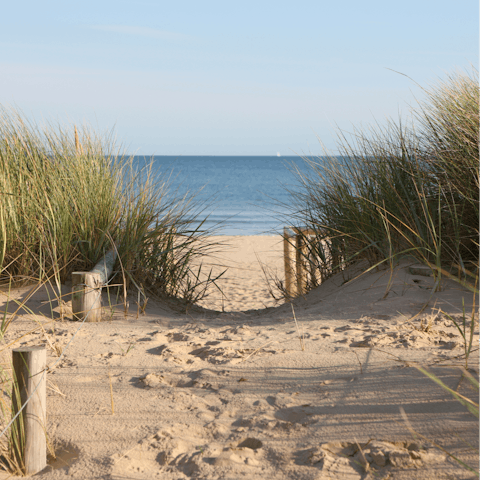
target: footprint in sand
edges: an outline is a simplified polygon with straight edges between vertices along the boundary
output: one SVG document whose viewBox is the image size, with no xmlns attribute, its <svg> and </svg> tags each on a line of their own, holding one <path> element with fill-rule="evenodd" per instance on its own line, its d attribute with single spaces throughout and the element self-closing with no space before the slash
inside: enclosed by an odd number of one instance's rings
<svg viewBox="0 0 480 480">
<path fill-rule="evenodd" d="M 187 378 L 176 378 L 169 375 L 150 373 L 138 379 L 138 382 L 141 386 L 151 388 L 157 388 L 162 386 L 173 387 L 185 387 L 191 385 L 191 380 Z"/>
<path fill-rule="evenodd" d="M 165 336 L 167 336 L 169 342 L 185 342 L 187 341 L 192 337 L 188 335 L 180 332 L 171 332 L 173 333 L 169 333 Z"/>
<path fill-rule="evenodd" d="M 263 443 L 256 438 L 248 437 L 230 446 L 209 439 L 209 434 L 205 429 L 190 425 L 183 428 L 177 424 L 176 428 L 165 428 L 152 437 L 143 440 L 135 447 L 122 454 L 116 454 L 110 457 L 112 479 L 130 478 L 134 479 L 155 478 L 164 478 L 167 474 L 173 478 L 179 476 L 206 478 L 256 478 L 256 471 L 266 465 Z"/>
<path fill-rule="evenodd" d="M 390 477 L 394 469 L 418 468 L 425 464 L 433 463 L 438 464 L 446 460 L 446 456 L 432 448 L 427 448 L 418 442 L 391 442 L 372 440 L 366 443 L 348 442 L 330 442 L 296 453 L 296 463 L 300 465 L 309 465 L 320 470 L 328 478 L 339 478 L 351 480 L 363 478 L 364 472 L 374 470 L 379 478 Z"/>
<path fill-rule="evenodd" d="M 400 324 L 396 323 L 391 324 L 384 322 L 373 320 L 369 317 L 362 317 L 358 322 L 364 322 L 366 326 L 374 323 L 378 326 L 374 329 L 368 327 L 363 329 L 364 332 L 371 332 L 362 338 L 351 338 L 350 347 L 366 347 L 368 348 L 381 346 L 384 347 L 388 346 L 396 348 L 421 348 L 438 346 L 445 349 L 455 349 L 461 345 L 460 338 L 451 321 L 445 323 L 445 318 L 441 315 L 435 315 L 427 315 L 412 321 L 405 322 Z M 342 331 L 357 330 L 360 328 L 348 325 L 338 328 L 334 331 Z M 434 327 L 438 325 L 449 327 L 451 331 L 439 330 Z M 376 315 L 375 318 L 382 318 L 387 316 Z"/>
<path fill-rule="evenodd" d="M 212 459 L 212 465 L 219 467 L 235 467 L 240 466 L 259 467 L 264 459 L 264 453 L 262 450 L 263 444 L 260 440 L 250 437 L 240 442 L 233 448 L 226 448 L 217 456 Z"/>
<path fill-rule="evenodd" d="M 446 349 L 453 349 L 461 345 L 458 341 L 446 341 L 442 339 L 440 335 L 414 330 L 407 332 L 400 332 L 396 331 L 366 336 L 360 340 L 355 340 L 350 343 L 351 347 L 369 347 L 388 346 L 398 348 L 419 348 L 439 346 Z"/>
</svg>

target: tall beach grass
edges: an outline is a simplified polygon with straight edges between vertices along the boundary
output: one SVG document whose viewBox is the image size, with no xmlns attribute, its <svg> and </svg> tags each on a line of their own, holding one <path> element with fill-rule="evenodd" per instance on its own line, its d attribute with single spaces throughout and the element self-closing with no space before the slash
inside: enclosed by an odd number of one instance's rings
<svg viewBox="0 0 480 480">
<path fill-rule="evenodd" d="M 313 242 L 305 235 L 309 251 L 304 263 L 312 263 L 325 279 L 351 264 L 362 262 L 366 271 L 384 264 L 392 269 L 399 259 L 406 257 L 429 267 L 435 278 L 433 292 L 441 288 L 442 276 L 457 281 L 474 296 L 471 316 L 463 310 L 463 322 L 446 315 L 456 326 L 463 340 L 465 365 L 462 376 L 469 380 L 474 389 L 473 399 L 464 397 L 449 388 L 428 369 L 417 366 L 420 371 L 450 394 L 478 418 L 478 403 L 474 402 L 478 391 L 478 371 L 470 369 L 474 375 L 468 371 L 468 358 L 472 351 L 474 333 L 478 328 L 479 237 L 479 94 L 478 71 L 472 68 L 471 72 L 455 72 L 429 90 L 424 90 L 425 100 L 413 108 L 409 120 L 390 121 L 385 125 L 376 124 L 369 129 L 355 129 L 351 135 L 338 131 L 338 156 L 328 155 L 319 160 L 304 158 L 309 168 L 306 173 L 292 167 L 302 187 L 292 192 L 293 207 L 287 219 L 292 225 L 303 226 L 316 234 Z M 436 443 L 413 430 L 402 408 L 401 414 L 413 436 L 430 442 L 478 477 L 478 470 L 466 464 Z M 317 285 L 313 274 L 306 289 L 313 289 Z"/>
<path fill-rule="evenodd" d="M 109 250 L 116 250 L 118 257 L 115 276 L 110 281 L 118 287 L 117 299 L 123 291 L 125 306 L 127 294 L 135 292 L 139 305 L 142 299 L 144 308 L 148 296 L 179 299 L 181 306 L 187 308 L 206 295 L 207 287 L 216 280 L 211 274 L 202 272 L 202 258 L 215 250 L 216 244 L 210 237 L 213 231 L 202 228 L 201 214 L 204 206 L 197 201 L 194 194 L 179 196 L 169 189 L 168 172 L 163 175 L 156 171 L 152 163 L 141 169 L 117 147 L 111 134 L 100 136 L 87 127 L 78 131 L 75 126 L 48 125 L 42 128 L 28 122 L 20 112 L 0 107 L 0 290 L 6 300 L 1 309 L 0 340 L 5 340 L 4 335 L 20 309 L 29 313 L 43 333 L 58 362 L 68 347 L 60 348 L 44 329 L 45 318 L 38 318 L 28 306 L 30 296 L 43 287 L 54 294 L 50 301 L 53 322 L 53 308 L 71 299 L 61 299 L 61 284 L 70 279 L 72 271 L 89 271 Z M 14 425 L 7 428 L 12 416 L 12 406 L 15 384 L 11 365 L 5 355 L 23 339 L 21 335 L 1 348 L 0 381 L 2 385 L 0 403 L 0 426 L 8 433 L 0 438 L 0 467 L 17 476 L 26 472 L 21 457 L 22 446 L 15 443 Z M 21 284 L 33 284 L 29 293 L 19 302 L 11 290 Z M 49 454 L 56 455 L 45 425 Z"/>
<path fill-rule="evenodd" d="M 302 188 L 292 192 L 295 209 L 289 217 L 293 224 L 305 225 L 316 233 L 316 241 L 311 243 L 318 267 L 328 275 L 350 263 L 365 259 L 370 266 L 393 261 L 403 255 L 409 255 L 421 263 L 431 267 L 438 280 L 444 275 L 455 275 L 460 282 L 471 286 L 478 274 L 479 194 L 479 96 L 478 71 L 455 73 L 429 90 L 425 90 L 426 100 L 413 110 L 409 120 L 389 121 L 386 126 L 375 125 L 367 130 L 354 130 L 350 137 L 340 130 L 338 134 L 339 155 L 323 157 L 321 161 L 306 158 L 308 173 L 294 170 Z"/>
<path fill-rule="evenodd" d="M 118 269 L 123 268 L 123 274 L 116 277 L 126 290 L 132 287 L 153 295 L 178 297 L 192 304 L 205 293 L 205 281 L 201 281 L 192 266 L 196 262 L 214 246 L 208 238 L 210 232 L 192 228 L 193 220 L 202 212 L 194 195 L 175 197 L 169 190 L 167 175 L 159 175 L 153 168 L 152 162 L 142 169 L 135 168 L 132 157 L 127 157 L 116 144 L 111 134 L 100 136 L 87 127 L 78 132 L 73 126 L 49 125 L 43 128 L 28 122 L 20 112 L 10 109 L 0 108 L 0 269 L 3 279 L 22 281 L 53 279 L 58 286 L 71 276 L 71 272 L 88 270 L 111 248 L 117 249 L 119 256 Z"/>
</svg>

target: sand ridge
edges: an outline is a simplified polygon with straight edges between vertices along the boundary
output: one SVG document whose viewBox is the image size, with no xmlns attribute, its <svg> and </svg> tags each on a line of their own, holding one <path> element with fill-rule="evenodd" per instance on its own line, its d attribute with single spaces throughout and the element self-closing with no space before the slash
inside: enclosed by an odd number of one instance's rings
<svg viewBox="0 0 480 480">
<path fill-rule="evenodd" d="M 134 311 L 126 317 L 120 308 L 109 321 L 82 326 L 57 367 L 49 373 L 48 406 L 48 430 L 56 446 L 58 458 L 36 477 L 42 479 L 176 479 L 187 478 L 212 479 L 320 479 L 365 479 L 382 478 L 407 479 L 472 478 L 470 474 L 429 443 L 411 437 L 400 412 L 402 406 L 413 428 L 475 467 L 478 463 L 478 420 L 441 388 L 421 374 L 413 365 L 426 365 L 451 388 L 478 402 L 478 395 L 462 377 L 462 343 L 458 330 L 438 308 L 460 319 L 463 297 L 467 311 L 471 311 L 472 295 L 448 280 L 441 291 L 431 295 L 432 278 L 409 275 L 407 264 L 397 266 L 390 287 L 388 270 L 372 272 L 359 278 L 355 269 L 336 275 L 316 290 L 293 302 L 297 328 L 290 303 L 257 311 L 257 297 L 248 304 L 248 291 L 262 288 L 262 270 L 251 268 L 246 279 L 233 272 L 225 280 L 225 292 L 230 302 L 228 311 L 193 309 L 184 315 L 160 302 L 149 301 L 145 314 L 137 319 Z M 39 316 L 54 348 L 48 346 L 48 362 L 52 364 L 79 327 L 77 322 L 57 321 L 53 324 Z M 47 343 L 42 332 L 27 333 L 38 325 L 27 312 L 16 319 L 5 336 L 4 344 L 24 333 L 23 345 Z M 253 264 L 252 248 L 257 238 L 231 237 L 237 247 L 230 260 L 243 267 Z M 278 237 L 261 237 L 257 246 L 259 252 L 278 252 L 271 264 L 274 269 L 282 261 Z M 39 292 L 32 301 L 39 315 L 45 308 L 46 292 Z M 469 358 L 478 378 L 478 349 Z M 218 298 L 212 297 L 212 305 L 218 306 Z M 423 313 L 414 317 L 428 301 Z M 474 341 L 478 348 L 478 330 Z"/>
</svg>

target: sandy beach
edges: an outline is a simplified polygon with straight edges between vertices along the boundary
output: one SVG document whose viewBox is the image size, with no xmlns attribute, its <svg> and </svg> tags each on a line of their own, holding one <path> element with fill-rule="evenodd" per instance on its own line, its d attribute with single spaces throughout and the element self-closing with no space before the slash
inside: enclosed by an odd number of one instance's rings
<svg viewBox="0 0 480 480">
<path fill-rule="evenodd" d="M 120 306 L 105 322 L 80 324 L 71 320 L 71 303 L 66 301 L 63 320 L 58 305 L 53 311 L 56 321 L 52 323 L 46 290 L 38 291 L 27 303 L 36 315 L 20 310 L 3 340 L 3 363 L 11 357 L 11 342 L 23 336 L 14 346 L 47 345 L 48 365 L 53 365 L 65 348 L 62 358 L 48 374 L 47 405 L 48 419 L 47 432 L 57 455 L 35 478 L 43 480 L 72 479 L 329 479 L 470 479 L 474 475 L 429 442 L 412 436 L 401 413 L 401 407 L 413 429 L 469 465 L 478 468 L 479 421 L 448 393 L 416 369 L 415 365 L 426 366 L 449 387 L 478 403 L 478 394 L 462 376 L 463 344 L 458 331 L 442 311 L 460 320 L 463 298 L 467 314 L 471 314 L 473 295 L 451 280 L 444 280 L 440 291 L 432 295 L 433 277 L 410 274 L 408 262 L 396 266 L 391 279 L 388 268 L 359 276 L 360 268 L 351 268 L 333 277 L 301 299 L 293 300 L 296 324 L 290 303 L 277 306 L 269 293 L 260 262 L 283 278 L 283 249 L 281 237 L 222 237 L 226 245 L 211 264 L 229 267 L 219 284 L 224 293 L 215 290 L 198 306 L 183 314 L 172 304 L 149 300 L 144 315 L 137 316 L 134 298 L 127 316 Z M 478 378 L 478 328 L 469 362 L 470 372 Z M 13 292 L 17 299 L 25 298 L 28 287 Z M 67 295 L 71 286 L 64 285 L 62 293 Z M 5 309 L 5 296 L 0 296 L 0 303 Z M 16 307 L 10 302 L 9 311 L 13 313 Z"/>
<path fill-rule="evenodd" d="M 283 279 L 284 274 L 283 249 L 283 239 L 279 236 L 220 236 L 216 238 L 220 244 L 218 252 L 205 262 L 208 271 L 209 265 L 213 270 L 213 274 L 217 275 L 225 271 L 217 283 L 220 289 L 211 288 L 208 297 L 198 303 L 205 308 L 224 312 L 253 310 L 276 306 L 278 302 L 273 298 L 269 291 L 266 275 Z"/>
</svg>

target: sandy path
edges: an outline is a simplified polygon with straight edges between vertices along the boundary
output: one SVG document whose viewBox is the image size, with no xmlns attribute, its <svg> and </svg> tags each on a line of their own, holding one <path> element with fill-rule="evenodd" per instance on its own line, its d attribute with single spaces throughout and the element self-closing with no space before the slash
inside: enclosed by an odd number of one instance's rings
<svg viewBox="0 0 480 480">
<path fill-rule="evenodd" d="M 222 242 L 222 246 L 211 263 L 215 263 L 214 272 L 218 274 L 227 268 L 226 272 L 217 282 L 223 294 L 217 288 L 212 288 L 208 297 L 198 304 L 207 308 L 222 311 L 242 311 L 254 309 L 260 309 L 274 306 L 278 303 L 270 294 L 262 266 L 266 267 L 269 274 L 283 278 L 284 273 L 283 256 L 283 240 L 281 236 L 221 236 L 212 239 Z"/>
<path fill-rule="evenodd" d="M 414 441 L 399 412 L 402 407 L 415 430 L 432 439 L 472 466 L 478 467 L 478 420 L 447 393 L 412 367 L 415 362 L 427 366 L 449 386 L 478 402 L 478 393 L 471 389 L 458 367 L 462 364 L 462 344 L 456 328 L 434 305 L 459 318 L 462 297 L 471 309 L 472 295 L 448 281 L 441 292 L 431 295 L 432 278 L 409 275 L 407 264 L 398 266 L 387 297 L 388 272 L 375 272 L 348 283 L 357 273 L 353 271 L 344 272 L 293 304 L 303 339 L 301 343 L 289 304 L 266 310 L 224 313 L 195 310 L 183 315 L 162 304 L 149 301 L 145 315 L 138 318 L 116 312 L 110 322 L 83 325 L 59 365 L 49 376 L 48 405 L 48 431 L 56 445 L 58 458 L 35 477 L 41 479 L 253 479 L 404 479 L 473 478 L 470 474 L 428 443 Z M 268 299 L 260 295 L 262 274 L 253 268 L 252 245 L 267 256 L 274 250 L 275 237 L 230 237 L 237 247 L 234 259 L 239 270 L 225 280 L 229 308 L 236 310 L 252 308 Z M 54 327 L 40 316 L 52 341 L 63 348 L 80 326 L 72 321 L 56 321 Z M 5 344 L 36 326 L 30 315 L 18 316 L 6 335 Z M 45 335 L 31 332 L 22 339 L 24 346 L 45 343 Z M 30 304 L 39 313 L 45 310 L 46 292 L 39 292 Z M 471 356 L 472 373 L 478 378 L 478 349 Z M 420 316 L 408 322 L 427 301 L 429 305 Z M 57 359 L 52 349 L 48 349 L 49 364 Z M 478 348 L 478 328 L 474 342 Z"/>
</svg>

